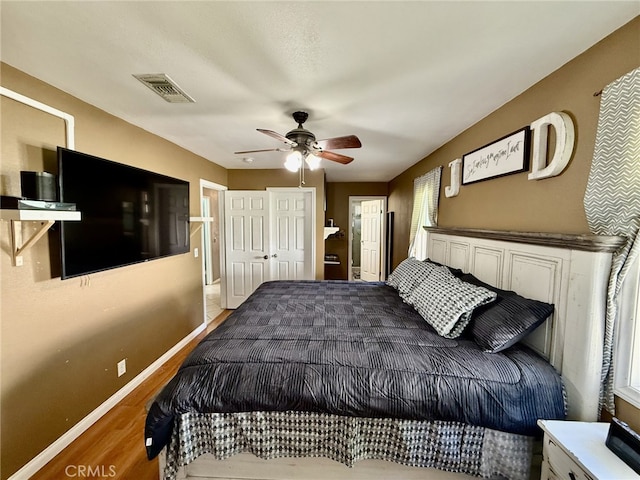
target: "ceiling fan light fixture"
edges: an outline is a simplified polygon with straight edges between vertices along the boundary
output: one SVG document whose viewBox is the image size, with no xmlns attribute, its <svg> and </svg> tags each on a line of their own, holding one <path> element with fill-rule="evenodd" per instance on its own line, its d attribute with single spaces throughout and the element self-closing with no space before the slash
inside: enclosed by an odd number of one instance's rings
<svg viewBox="0 0 640 480">
<path fill-rule="evenodd" d="M 302 165 L 302 156 L 300 152 L 295 150 L 287 155 L 286 160 L 284 165 L 286 169 L 292 172 L 297 172 Z"/>
<path fill-rule="evenodd" d="M 328 150 L 339 149 L 360 148 L 362 144 L 356 135 L 350 135 L 323 139 L 316 141 L 315 135 L 303 127 L 309 113 L 301 111 L 293 112 L 293 118 L 299 126 L 283 135 L 273 131 L 264 129 L 256 129 L 261 133 L 287 144 L 285 148 L 275 148 L 239 151 L 233 153 L 238 154 L 250 154 L 262 152 L 290 152 L 284 163 L 285 168 L 293 173 L 300 172 L 301 184 L 304 184 L 304 170 L 307 166 L 311 170 L 317 170 L 320 166 L 322 159 L 345 165 L 353 161 L 351 157 Z"/>
<path fill-rule="evenodd" d="M 310 153 L 306 158 L 305 160 L 310 170 L 315 170 L 319 168 L 321 160 L 321 158 L 317 156 L 312 153 Z"/>
</svg>

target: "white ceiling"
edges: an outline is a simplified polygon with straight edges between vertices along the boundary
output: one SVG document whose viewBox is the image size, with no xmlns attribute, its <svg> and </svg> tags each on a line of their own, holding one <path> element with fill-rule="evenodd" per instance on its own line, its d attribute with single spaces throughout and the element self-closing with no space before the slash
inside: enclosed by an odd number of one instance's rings
<svg viewBox="0 0 640 480">
<path fill-rule="evenodd" d="M 301 108 L 311 114 L 305 125 L 318 139 L 354 134 L 364 143 L 361 149 L 336 151 L 356 158 L 349 166 L 323 161 L 328 181 L 388 181 L 639 14 L 639 1 L 492 1 L 320 1 L 316 2 L 120 1 L 1 1 L 1 60 L 114 115 L 171 141 L 226 168 L 282 168 L 284 153 L 255 153 L 251 165 L 233 151 L 280 147 L 284 144 L 255 130 L 259 127 L 284 134 L 296 126 L 290 115 Z M 197 102 L 192 104 L 168 104 L 131 76 L 142 73 L 166 73 Z"/>
</svg>

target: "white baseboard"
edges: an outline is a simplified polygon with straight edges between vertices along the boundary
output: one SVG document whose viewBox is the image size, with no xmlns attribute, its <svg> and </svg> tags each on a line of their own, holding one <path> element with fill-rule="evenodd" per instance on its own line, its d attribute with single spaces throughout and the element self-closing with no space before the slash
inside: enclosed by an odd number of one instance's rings
<svg viewBox="0 0 640 480">
<path fill-rule="evenodd" d="M 27 480 L 43 467 L 89 428 L 130 393 L 191 341 L 206 328 L 206 324 L 203 323 L 134 378 L 61 436 L 9 478 L 8 480 Z"/>
</svg>

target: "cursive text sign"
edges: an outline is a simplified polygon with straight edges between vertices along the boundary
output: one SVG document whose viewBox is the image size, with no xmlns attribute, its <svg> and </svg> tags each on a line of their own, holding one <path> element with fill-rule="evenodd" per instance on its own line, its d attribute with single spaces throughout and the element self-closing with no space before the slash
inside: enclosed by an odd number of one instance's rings
<svg viewBox="0 0 640 480">
<path fill-rule="evenodd" d="M 528 126 L 490 144 L 464 155 L 462 159 L 462 181 L 463 185 L 495 177 L 524 171 L 528 169 L 529 149 L 529 128 Z"/>
</svg>

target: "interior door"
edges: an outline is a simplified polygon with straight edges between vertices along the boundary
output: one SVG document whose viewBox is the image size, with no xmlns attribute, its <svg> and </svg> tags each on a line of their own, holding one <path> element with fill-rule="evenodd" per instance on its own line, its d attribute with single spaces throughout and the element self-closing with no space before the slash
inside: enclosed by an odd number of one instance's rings
<svg viewBox="0 0 640 480">
<path fill-rule="evenodd" d="M 308 280 L 314 278 L 313 268 L 312 246 L 313 238 L 311 193 L 294 189 L 290 191 L 274 191 L 271 198 L 272 238 L 272 265 L 271 274 L 273 280 Z"/>
<path fill-rule="evenodd" d="M 226 288 L 227 309 L 235 309 L 262 283 L 271 278 L 270 267 L 270 234 L 269 193 L 265 191 L 224 191 Z"/>
<path fill-rule="evenodd" d="M 361 201 L 361 279 L 365 281 L 379 281 L 381 277 L 381 223 L 383 204 L 382 200 Z"/>
</svg>

